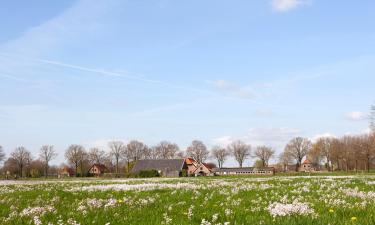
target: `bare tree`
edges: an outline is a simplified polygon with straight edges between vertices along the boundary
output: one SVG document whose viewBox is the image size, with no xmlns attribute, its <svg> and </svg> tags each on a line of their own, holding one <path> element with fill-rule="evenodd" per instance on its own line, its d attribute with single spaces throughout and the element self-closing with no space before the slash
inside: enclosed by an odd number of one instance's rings
<svg viewBox="0 0 375 225">
<path fill-rule="evenodd" d="M 238 141 L 234 141 L 230 144 L 229 144 L 227 148 L 229 152 L 233 155 L 236 161 L 238 162 L 240 168 L 241 167 L 242 167 L 245 160 L 250 156 L 251 150 L 251 146 L 245 143 L 240 140 L 236 140 Z"/>
<path fill-rule="evenodd" d="M 165 159 L 170 159 L 175 158 L 176 154 L 179 150 L 179 148 L 177 144 L 168 142 L 169 141 L 163 141 L 161 142 L 155 146 L 156 155 L 157 153 L 158 157 L 156 158 Z"/>
<path fill-rule="evenodd" d="M 119 162 L 121 158 L 124 153 L 125 146 L 123 142 L 121 141 L 112 141 L 108 143 L 110 150 L 110 155 L 115 159 L 116 171 L 116 176 L 118 176 L 119 172 Z"/>
<path fill-rule="evenodd" d="M 375 105 L 374 103 L 371 107 L 370 118 L 370 127 L 373 133 L 375 133 Z"/>
<path fill-rule="evenodd" d="M 2 146 L 0 146 L 0 163 L 4 161 L 5 159 L 5 154 L 3 150 Z"/>
<path fill-rule="evenodd" d="M 209 156 L 209 152 L 203 142 L 198 140 L 193 140 L 191 144 L 187 149 L 187 154 L 190 158 L 191 157 L 199 163 L 203 163 L 208 157 Z"/>
<path fill-rule="evenodd" d="M 310 150 L 312 145 L 310 140 L 300 137 L 296 137 L 289 142 L 285 148 L 285 152 L 291 156 L 297 161 L 296 169 L 297 171 L 302 162 L 302 160 L 307 154 Z"/>
<path fill-rule="evenodd" d="M 93 147 L 95 148 L 90 148 L 88 154 L 88 160 L 89 160 L 91 164 L 97 163 L 98 164 L 103 164 L 106 158 L 106 152 L 98 148 Z"/>
<path fill-rule="evenodd" d="M 23 177 L 23 171 L 24 169 L 31 160 L 31 154 L 26 148 L 21 146 L 22 147 L 17 147 L 11 154 L 11 159 L 12 157 L 15 161 L 18 167 L 20 177 Z"/>
<path fill-rule="evenodd" d="M 314 158 L 316 159 L 319 158 L 319 161 L 323 158 L 326 164 L 326 168 L 330 171 L 334 168 L 332 168 L 332 160 L 333 144 L 335 139 L 334 138 L 324 137 L 323 138 L 319 138 L 312 146 L 312 148 L 309 154 L 310 155 Z"/>
<path fill-rule="evenodd" d="M 184 151 L 179 151 L 176 153 L 176 157 L 179 158 L 185 158 L 186 156 L 186 152 Z"/>
<path fill-rule="evenodd" d="M 85 154 L 85 150 L 83 146 L 79 145 L 70 145 L 66 151 L 65 153 L 65 157 L 69 162 L 70 163 L 74 165 L 75 169 L 76 176 L 78 176 L 78 168 L 80 164 L 82 169 L 82 161 L 84 157 L 82 156 Z M 81 171 L 81 177 L 83 172 L 84 171 Z"/>
<path fill-rule="evenodd" d="M 133 140 L 129 142 L 126 147 L 127 150 L 129 155 L 134 162 L 140 159 L 144 158 L 146 151 L 147 153 L 148 148 L 145 144 L 141 142 L 136 140 Z"/>
<path fill-rule="evenodd" d="M 279 156 L 279 162 L 281 163 L 283 167 L 283 171 L 286 172 L 288 165 L 290 165 L 293 161 L 293 157 L 287 152 L 286 151 L 282 152 Z"/>
<path fill-rule="evenodd" d="M 49 162 L 54 159 L 57 155 L 57 154 L 54 149 L 54 146 L 50 145 L 45 145 L 41 147 L 39 154 L 39 158 L 42 163 L 44 167 L 44 174 L 46 178 L 48 176 Z"/>
<path fill-rule="evenodd" d="M 217 160 L 219 169 L 220 168 L 222 168 L 224 163 L 229 156 L 230 156 L 230 152 L 225 148 L 218 146 L 214 146 L 211 151 L 212 157 Z"/>
<path fill-rule="evenodd" d="M 370 134 L 372 135 L 363 135 L 359 137 L 358 143 L 357 145 L 359 148 L 357 152 L 358 155 L 365 160 L 365 166 L 367 171 L 370 172 L 370 166 L 371 162 L 375 157 L 375 134 Z"/>
<path fill-rule="evenodd" d="M 263 168 L 268 166 L 268 163 L 271 158 L 275 153 L 275 152 L 271 147 L 263 146 L 258 146 L 255 151 L 254 153 L 255 157 L 256 157 L 260 160 L 261 160 Z"/>
</svg>

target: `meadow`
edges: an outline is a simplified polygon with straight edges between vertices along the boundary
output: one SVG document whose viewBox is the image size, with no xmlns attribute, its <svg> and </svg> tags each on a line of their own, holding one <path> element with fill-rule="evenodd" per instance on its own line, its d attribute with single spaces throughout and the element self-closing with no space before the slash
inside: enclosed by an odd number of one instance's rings
<svg viewBox="0 0 375 225">
<path fill-rule="evenodd" d="M 331 224 L 375 224 L 375 175 L 362 175 L 360 176 L 320 176 L 308 177 L 304 176 L 244 177 L 222 177 L 176 178 L 127 179 L 89 179 L 0 181 L 0 224 L 42 224 L 55 225 L 98 224 L 102 225 L 127 224 L 191 224 L 214 225 L 255 224 Z"/>
</svg>

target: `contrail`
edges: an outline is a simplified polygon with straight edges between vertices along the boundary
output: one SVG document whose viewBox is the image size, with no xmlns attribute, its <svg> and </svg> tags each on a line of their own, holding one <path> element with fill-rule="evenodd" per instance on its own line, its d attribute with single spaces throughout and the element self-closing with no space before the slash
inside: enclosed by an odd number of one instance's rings
<svg viewBox="0 0 375 225">
<path fill-rule="evenodd" d="M 155 80 L 144 78 L 137 76 L 127 75 L 119 73 L 96 69 L 91 68 L 78 65 L 70 64 L 62 62 L 45 59 L 37 58 L 24 57 L 24 56 L 10 54 L 4 53 L 0 53 L 0 56 L 9 57 L 16 57 L 33 61 L 51 65 L 78 70 L 88 72 L 95 73 L 101 75 L 129 79 L 136 80 L 149 83 L 158 84 L 178 89 L 184 89 L 190 91 L 204 93 L 213 95 L 217 94 L 211 91 L 210 91 L 192 88 L 177 85 L 165 82 L 159 80 Z"/>
</svg>

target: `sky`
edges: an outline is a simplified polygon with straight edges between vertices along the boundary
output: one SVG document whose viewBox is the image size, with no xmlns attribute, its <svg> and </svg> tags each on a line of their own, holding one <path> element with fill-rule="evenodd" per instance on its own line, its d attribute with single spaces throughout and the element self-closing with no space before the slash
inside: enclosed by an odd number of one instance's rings
<svg viewBox="0 0 375 225">
<path fill-rule="evenodd" d="M 177 143 L 183 151 L 195 138 L 201 140 L 210 148 L 215 145 L 225 145 L 238 138 L 253 146 L 270 145 L 278 154 L 292 137 L 300 136 L 315 139 L 322 136 L 340 136 L 348 134 L 360 134 L 368 131 L 368 115 L 375 98 L 375 28 L 375 1 L 271 0 L 240 1 L 208 0 L 175 1 L 171 0 L 73 0 L 57 1 L 37 0 L 29 1 L 14 0 L 0 2 L 0 144 L 8 154 L 18 146 L 24 146 L 36 156 L 41 145 L 52 144 L 59 154 L 54 163 L 64 162 L 64 152 L 70 144 L 83 144 L 86 148 L 99 147 L 106 150 L 108 141 L 137 139 L 151 146 L 164 139 Z M 234 164 L 232 159 L 226 165 Z M 244 164 L 251 165 L 251 159 Z"/>
</svg>

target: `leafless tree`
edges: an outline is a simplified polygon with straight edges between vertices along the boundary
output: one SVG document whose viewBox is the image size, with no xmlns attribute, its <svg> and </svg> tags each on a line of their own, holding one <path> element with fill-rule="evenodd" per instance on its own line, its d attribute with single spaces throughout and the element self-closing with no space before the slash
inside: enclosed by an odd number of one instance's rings
<svg viewBox="0 0 375 225">
<path fill-rule="evenodd" d="M 29 162 L 30 164 L 31 158 L 31 154 L 26 148 L 21 146 L 22 147 L 17 147 L 11 154 L 11 159 L 12 157 L 15 161 L 18 167 L 20 177 L 23 177 L 23 173 L 24 167 L 26 167 Z"/>
<path fill-rule="evenodd" d="M 211 151 L 212 157 L 217 160 L 219 169 L 220 168 L 222 168 L 224 163 L 230 155 L 230 152 L 225 148 L 218 146 L 214 146 Z"/>
<path fill-rule="evenodd" d="M 375 105 L 374 103 L 371 107 L 370 118 L 370 127 L 373 133 L 375 133 Z"/>
<path fill-rule="evenodd" d="M 296 165 L 296 169 L 297 171 L 302 162 L 302 160 L 307 154 L 310 150 L 312 146 L 312 145 L 311 141 L 305 138 L 299 137 L 297 137 L 293 139 L 287 144 L 285 148 L 285 152 L 291 156 L 295 159 L 297 163 Z"/>
<path fill-rule="evenodd" d="M 187 154 L 190 158 L 191 157 L 199 163 L 203 163 L 208 157 L 209 156 L 209 152 L 203 142 L 198 140 L 193 140 L 191 144 L 187 149 Z"/>
<path fill-rule="evenodd" d="M 240 140 L 236 140 L 238 141 L 234 141 L 230 144 L 229 144 L 227 148 L 229 152 L 233 155 L 236 161 L 238 162 L 240 168 L 241 167 L 242 167 L 245 160 L 250 156 L 251 150 L 251 146 L 247 144 Z"/>
<path fill-rule="evenodd" d="M 179 150 L 179 148 L 177 144 L 166 141 L 163 141 L 161 142 L 155 146 L 156 155 L 157 153 L 158 157 L 156 158 L 165 159 L 170 159 L 175 158 L 176 154 Z"/>
<path fill-rule="evenodd" d="M 48 176 L 49 162 L 54 159 L 57 155 L 57 154 L 54 149 L 54 146 L 50 145 L 45 145 L 41 147 L 39 154 L 39 158 L 42 163 L 44 167 L 44 174 L 46 178 Z"/>
<path fill-rule="evenodd" d="M 360 136 L 358 141 L 357 145 L 359 148 L 357 152 L 357 153 L 360 157 L 364 159 L 365 163 L 366 170 L 369 172 L 370 172 L 370 166 L 371 162 L 375 157 L 375 134 L 370 134 L 372 135 L 364 135 Z"/>
<path fill-rule="evenodd" d="M 2 146 L 0 146 L 0 163 L 4 161 L 5 159 L 5 154 L 3 150 Z"/>
<path fill-rule="evenodd" d="M 81 164 L 81 169 L 82 167 L 82 161 L 84 158 L 85 150 L 83 146 L 79 145 L 70 145 L 66 151 L 65 153 L 65 157 L 69 162 L 70 163 L 74 165 L 75 169 L 76 176 L 78 176 L 78 168 Z M 83 171 L 81 171 L 81 176 L 83 175 Z"/>
<path fill-rule="evenodd" d="M 282 165 L 283 167 L 283 171 L 285 172 L 289 164 L 293 163 L 293 157 L 287 152 L 285 151 L 283 152 L 279 155 L 279 161 Z"/>
<path fill-rule="evenodd" d="M 313 158 L 318 159 L 320 160 L 314 160 L 319 162 L 316 163 L 319 163 L 321 159 L 325 159 L 324 160 L 326 163 L 326 167 L 330 172 L 333 168 L 332 167 L 332 161 L 333 147 L 335 139 L 336 138 L 324 137 L 323 138 L 319 138 L 312 146 L 312 148 L 308 154 Z"/>
<path fill-rule="evenodd" d="M 88 158 L 91 164 L 97 163 L 98 164 L 103 164 L 106 158 L 106 152 L 98 148 L 94 147 L 95 148 L 90 148 L 88 154 Z"/>
<path fill-rule="evenodd" d="M 124 153 L 125 147 L 124 143 L 121 141 L 112 141 L 108 143 L 108 145 L 110 149 L 110 155 L 115 159 L 116 171 L 116 176 L 118 176 L 119 172 L 119 162 L 121 158 Z"/>
<path fill-rule="evenodd" d="M 147 153 L 148 148 L 145 144 L 141 142 L 136 140 L 132 140 L 127 144 L 126 148 L 131 158 L 134 162 L 140 159 L 144 158 L 146 151 Z"/>
<path fill-rule="evenodd" d="M 263 167 L 267 167 L 270 159 L 272 158 L 275 153 L 275 152 L 271 147 L 265 146 L 258 146 L 255 151 L 254 154 L 258 159 L 262 161 L 262 165 Z"/>
<path fill-rule="evenodd" d="M 186 156 L 186 152 L 184 151 L 179 151 L 176 153 L 176 157 L 179 158 L 185 158 Z"/>
</svg>

